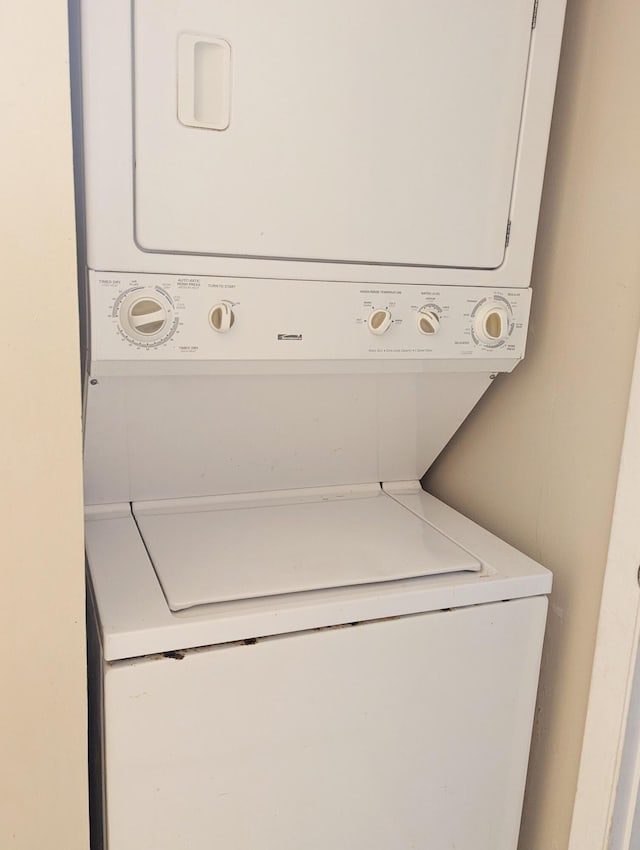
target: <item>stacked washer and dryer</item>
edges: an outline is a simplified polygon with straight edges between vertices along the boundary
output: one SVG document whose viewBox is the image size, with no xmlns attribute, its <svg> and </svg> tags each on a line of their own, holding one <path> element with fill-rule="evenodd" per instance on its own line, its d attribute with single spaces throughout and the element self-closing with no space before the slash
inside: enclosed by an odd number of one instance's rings
<svg viewBox="0 0 640 850">
<path fill-rule="evenodd" d="M 524 355 L 530 300 L 529 283 L 564 11 L 564 0 L 378 0 L 322 0 L 81 0 L 72 8 L 81 74 L 76 100 L 86 342 L 85 444 L 91 722 L 93 850 L 410 850 L 512 850 L 516 848 L 551 574 L 423 491 L 418 481 L 499 372 L 510 372 Z"/>
</svg>

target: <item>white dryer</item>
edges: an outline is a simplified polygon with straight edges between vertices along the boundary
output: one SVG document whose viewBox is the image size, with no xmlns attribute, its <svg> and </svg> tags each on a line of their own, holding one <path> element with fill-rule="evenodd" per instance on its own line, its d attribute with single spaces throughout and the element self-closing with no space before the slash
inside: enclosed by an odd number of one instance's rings
<svg viewBox="0 0 640 850">
<path fill-rule="evenodd" d="M 483 4 L 434 0 L 327 0 L 320 4 L 278 0 L 78 0 L 73 5 L 74 89 L 86 344 L 85 478 L 89 611 L 93 850 L 204 850 L 216 845 L 243 850 L 446 850 L 516 850 L 550 580 L 549 572 L 422 491 L 418 481 L 498 373 L 511 371 L 524 355 L 530 300 L 529 281 L 564 10 L 564 0 L 487 0 Z"/>
<path fill-rule="evenodd" d="M 326 0 L 301 4 L 295 0 L 73 0 L 82 10 L 75 25 L 81 30 L 84 103 L 83 156 L 90 183 L 84 197 L 89 268 L 107 271 L 218 275 L 276 279 L 528 287 L 564 13 L 564 0 L 450 0 L 377 0 L 374 10 L 367 0 Z"/>
</svg>

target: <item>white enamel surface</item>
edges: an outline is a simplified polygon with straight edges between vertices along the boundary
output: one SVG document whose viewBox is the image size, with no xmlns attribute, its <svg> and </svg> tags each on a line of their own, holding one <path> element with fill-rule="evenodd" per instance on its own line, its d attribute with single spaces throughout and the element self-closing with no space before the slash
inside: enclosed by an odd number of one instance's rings
<svg viewBox="0 0 640 850">
<path fill-rule="evenodd" d="M 100 273 L 90 272 L 93 362 L 113 360 L 174 360 L 186 362 L 202 360 L 374 360 L 467 361 L 505 359 L 501 370 L 512 368 L 512 361 L 524 357 L 531 291 L 482 289 L 472 287 L 376 286 L 344 283 L 229 279 L 186 276 Z M 169 317 L 165 331 L 149 340 L 133 340 L 121 324 L 122 307 L 143 297 L 153 297 L 166 306 Z M 475 333 L 478 311 L 487 311 L 487 305 L 501 305 L 509 314 L 503 339 L 488 344 Z M 427 336 L 419 331 L 417 318 L 426 309 L 438 314 L 439 334 Z M 218 308 L 225 311 L 224 335 L 215 332 L 211 325 L 211 310 Z"/>
<path fill-rule="evenodd" d="M 480 569 L 479 561 L 409 512 L 374 485 L 368 487 L 313 491 L 274 494 L 237 501 L 230 497 L 211 499 L 133 503 L 133 514 L 171 610 L 179 610 L 204 604 L 388 581 L 426 575 Z"/>
<path fill-rule="evenodd" d="M 187 146 L 174 149 L 180 163 L 172 161 L 171 167 L 158 174 L 157 167 L 165 153 L 162 148 L 173 141 L 158 135 L 158 148 L 151 137 L 156 119 L 162 127 L 166 121 L 182 136 L 195 137 L 197 148 L 206 143 L 205 139 L 226 143 L 234 129 L 235 106 L 242 103 L 246 89 L 243 83 L 245 73 L 251 76 L 255 57 L 265 50 L 272 50 L 269 58 L 277 64 L 279 57 L 286 58 L 300 41 L 293 38 L 289 4 L 283 4 L 285 26 L 266 40 L 263 33 L 271 30 L 271 25 L 259 33 L 258 54 L 247 55 L 244 50 L 238 55 L 231 43 L 233 71 L 231 115 L 229 128 L 221 133 L 184 127 L 176 120 L 175 71 L 168 71 L 166 65 L 151 79 L 139 77 L 139 85 L 152 86 L 145 94 L 158 100 L 158 117 L 146 116 L 144 121 L 136 120 L 136 141 L 144 155 L 138 165 L 148 173 L 134 175 L 132 151 L 134 146 L 131 59 L 132 51 L 131 8 L 128 0 L 113 0 L 108 4 L 92 0 L 82 0 L 84 115 L 84 151 L 86 167 L 86 191 L 88 264 L 91 268 L 200 274 L 215 274 L 278 278 L 344 280 L 383 282 L 526 287 L 529 282 L 543 173 L 564 10 L 564 2 L 548 2 L 540 12 L 532 36 L 514 179 L 508 215 L 512 222 L 509 245 L 502 262 L 502 250 L 496 250 L 495 221 L 500 207 L 503 227 L 501 238 L 503 250 L 506 225 L 503 203 L 490 190 L 487 197 L 491 199 L 479 218 L 489 220 L 489 234 L 481 234 L 476 224 L 466 217 L 465 203 L 458 205 L 449 201 L 462 191 L 464 197 L 470 191 L 477 209 L 478 187 L 484 176 L 469 167 L 468 156 L 497 144 L 487 138 L 478 144 L 452 132 L 443 155 L 449 171 L 445 170 L 444 184 L 448 197 L 443 199 L 441 185 L 436 193 L 439 209 L 444 206 L 442 227 L 437 219 L 431 223 L 443 240 L 441 253 L 445 262 L 470 262 L 463 255 L 466 245 L 483 246 L 481 262 L 500 263 L 494 270 L 444 268 L 425 268 L 348 265 L 331 263 L 252 259 L 192 254 L 187 263 L 185 256 L 177 253 L 156 253 L 142 250 L 135 240 L 134 209 L 134 184 L 143 189 L 146 221 L 154 226 L 171 227 L 171 235 L 180 235 L 180 241 L 189 240 L 192 232 L 199 240 L 202 236 L 200 223 L 194 224 L 193 206 L 180 203 L 185 193 L 190 197 L 195 190 L 189 181 L 193 181 L 192 163 L 194 156 Z M 382 62 L 380 57 L 387 59 L 404 42 L 391 36 L 394 26 L 399 26 L 412 48 L 406 54 L 408 63 L 431 63 L 422 48 L 424 39 L 435 40 L 436 46 L 428 52 L 435 57 L 444 53 L 449 65 L 454 53 L 447 53 L 446 38 L 435 39 L 434 32 L 442 32 L 440 24 L 449 21 L 457 38 L 462 37 L 467 49 L 455 56 L 455 72 L 451 78 L 439 71 L 433 76 L 439 91 L 444 84 L 452 96 L 458 85 L 464 105 L 470 107 L 480 134 L 490 132 L 493 139 L 505 139 L 508 146 L 513 144 L 513 126 L 497 133 L 495 124 L 488 124 L 470 101 L 470 89 L 464 88 L 467 82 L 472 89 L 476 80 L 488 83 L 495 78 L 496 69 L 488 46 L 503 38 L 496 49 L 503 59 L 512 48 L 519 54 L 513 65 L 508 57 L 502 67 L 517 67 L 516 73 L 500 80 L 498 90 L 508 92 L 506 112 L 494 102 L 493 119 L 511 124 L 513 104 L 522 98 L 523 42 L 529 42 L 529 33 L 525 33 L 525 5 L 530 20 L 532 3 L 519 2 L 515 4 L 495 1 L 476 10 L 468 5 L 461 14 L 458 4 L 407 4 L 402 14 L 394 5 L 393 15 L 369 15 L 367 6 L 362 35 L 356 41 L 370 58 L 375 55 L 376 80 L 383 75 L 390 87 L 384 102 L 380 99 L 381 89 L 375 90 L 376 136 L 389 137 L 391 155 L 379 162 L 372 159 L 374 140 L 367 143 L 368 154 L 362 160 L 348 156 L 349 167 L 357 172 L 367 168 L 375 179 L 367 179 L 367 193 L 376 188 L 375 204 L 357 204 L 362 221 L 352 215 L 354 227 L 345 229 L 345 252 L 356 246 L 355 237 L 363 234 L 363 224 L 370 216 L 379 221 L 392 216 L 396 192 L 411 194 L 411 189 L 393 181 L 398 172 L 408 174 L 405 163 L 413 163 L 409 181 L 419 187 L 425 181 L 425 165 L 421 154 L 424 147 L 420 142 L 416 153 L 410 145 L 399 152 L 401 139 L 415 138 L 402 130 L 402 115 L 413 128 L 429 121 L 431 112 L 423 109 L 411 111 L 411 95 L 420 88 L 420 105 L 426 102 L 425 86 L 420 76 L 410 79 L 402 63 Z M 248 12 L 243 5 L 229 4 L 180 3 L 175 0 L 144 4 L 136 10 L 150 12 L 157 7 L 161 11 L 167 11 L 167 26 L 177 19 L 178 27 L 169 38 L 154 13 L 154 29 L 160 46 L 168 44 L 167 62 L 175 64 L 177 32 L 186 31 L 188 17 L 195 27 L 202 11 L 207 12 L 206 33 L 224 39 L 225 35 L 209 22 L 209 10 L 226 15 L 242 15 L 245 31 L 250 33 L 266 10 L 257 4 Z M 378 234 L 383 238 L 367 240 L 363 248 L 371 257 L 380 248 L 381 254 L 388 254 L 390 247 L 408 257 L 404 248 L 430 243 L 430 230 L 421 229 L 419 241 L 412 229 L 412 220 L 424 219 L 421 206 L 426 203 L 430 217 L 433 209 L 427 193 L 416 203 L 415 216 L 407 216 L 399 228 L 395 216 L 389 233 Z M 332 235 L 331 253 L 339 253 L 341 235 L 336 233 L 330 220 L 311 192 L 304 196 L 304 210 L 296 209 L 295 219 L 290 222 L 295 243 L 303 249 L 309 240 L 323 238 L 313 234 L 313 223 L 321 219 L 326 225 L 326 232 Z M 347 57 L 339 44 L 335 52 L 337 72 L 341 74 L 335 110 L 325 115 L 311 141 L 317 145 L 333 124 L 343 136 L 344 117 L 338 108 L 346 91 L 342 71 Z M 272 141 L 257 161 L 264 163 L 264 156 L 271 156 L 281 166 L 289 140 L 284 128 L 289 125 L 270 115 L 264 131 Z M 245 203 L 240 211 L 251 225 L 254 245 L 239 245 L 238 250 L 245 255 L 253 248 L 259 250 L 259 242 L 269 235 L 265 228 L 256 231 L 257 215 L 263 207 L 263 201 L 259 199 L 251 208 Z M 310 126 L 318 115 L 318 104 L 308 96 L 299 104 L 305 119 L 299 123 L 299 131 L 311 135 Z M 468 159 L 455 165 L 464 166 L 466 177 L 458 191 L 450 178 L 453 159 L 447 152 L 450 147 Z M 276 208 L 274 215 L 278 218 L 292 208 L 278 182 L 278 191 L 270 195 L 269 202 Z M 331 17 L 327 16 L 326 21 L 310 34 L 312 52 L 323 46 L 319 36 L 323 26 L 332 27 Z M 448 114 L 452 129 L 465 120 L 466 110 L 455 108 Z M 319 185 L 320 199 L 328 192 L 340 191 L 335 179 Z M 171 85 L 173 100 L 168 115 L 165 94 L 168 73 L 174 75 Z M 341 27 L 345 34 L 352 31 L 353 20 L 341 11 Z M 485 105 L 498 89 L 490 85 L 477 102 Z M 359 109 L 371 109 L 367 98 L 353 98 Z M 428 32 L 414 23 L 428 20 L 437 22 Z M 250 192 L 252 184 L 245 183 L 244 178 L 240 181 L 239 194 Z M 515 15 L 517 34 L 514 39 L 504 39 L 505 32 L 515 32 L 512 27 Z M 322 168 L 309 169 L 311 179 L 319 179 Z M 251 104 L 258 110 L 268 110 L 273 97 L 265 104 Z M 157 209 L 150 209 L 156 192 L 167 193 L 165 198 L 155 198 Z M 317 73 L 327 73 L 327 62 L 316 66 Z M 501 171 L 498 194 L 504 192 L 505 180 Z M 179 250 L 180 246 L 163 244 L 162 251 Z M 228 198 L 222 206 L 222 224 L 230 202 Z M 347 183 L 353 192 L 354 181 L 362 179 L 357 173 Z M 459 230 L 452 226 L 454 213 L 460 220 Z M 160 178 L 156 187 L 150 185 L 154 173 Z M 369 37 L 372 33 L 382 37 L 377 43 Z M 433 113 L 442 118 L 442 104 Z M 294 73 L 286 78 L 295 87 Z M 199 188 L 203 170 L 197 169 Z M 338 4 L 332 3 L 328 11 L 336 11 Z M 144 234 L 153 241 L 158 233 Z M 273 96 L 280 99 L 283 92 L 279 89 Z M 287 161 L 289 167 L 296 169 L 296 162 Z M 482 58 L 479 63 L 471 60 L 479 54 Z M 332 166 L 335 174 L 339 164 L 337 160 Z M 354 2 L 353 10 L 365 7 Z M 403 78 L 402 90 L 395 82 Z M 392 115 L 391 120 L 383 120 L 382 115 Z M 391 185 L 391 194 L 381 190 Z M 361 130 L 366 123 L 362 117 L 359 125 Z M 307 14 L 314 16 L 314 9 L 308 8 Z M 192 249 L 202 250 L 202 246 L 190 245 Z M 406 236 L 401 233 L 405 226 L 409 228 Z M 420 42 L 420 50 L 415 50 L 416 40 Z M 283 138 L 275 138 L 279 128 Z M 520 92 L 517 98 L 512 93 L 519 88 Z M 306 73 L 311 66 L 303 62 Z M 349 215 L 346 208 L 339 216 Z M 279 247 L 272 240 L 271 249 Z M 333 33 L 335 47 L 336 31 L 334 26 Z M 254 163 L 247 163 L 250 171 Z M 356 77 L 362 72 L 354 70 Z M 270 179 L 276 181 L 275 172 Z"/>
<path fill-rule="evenodd" d="M 301 9 L 297 0 L 278 0 L 277 5 L 226 0 L 134 0 L 135 229 L 139 246 L 154 251 L 469 268 L 496 268 L 503 260 L 530 43 L 532 6 L 530 0 L 486 0 L 481 4 L 378 1 L 374 15 L 367 0 L 330 0 Z M 176 41 L 182 32 L 222 35 L 233 51 L 232 119 L 221 109 L 219 128 L 229 125 L 225 133 L 212 136 L 184 126 L 176 116 Z"/>
<path fill-rule="evenodd" d="M 551 574 L 538 564 L 427 494 L 419 492 L 419 484 L 404 484 L 391 488 L 393 497 L 404 501 L 434 528 L 480 561 L 483 570 L 420 578 L 215 604 L 179 614 L 170 611 L 139 532 L 126 504 L 89 509 L 86 525 L 86 542 L 90 581 L 97 604 L 104 657 L 108 661 L 149 654 L 339 624 L 546 594 L 551 590 Z"/>
<path fill-rule="evenodd" d="M 276 374 L 166 375 L 166 362 L 148 364 L 154 370 L 146 375 L 93 378 L 87 387 L 85 438 L 85 500 L 88 505 L 123 501 L 164 499 L 321 486 L 350 485 L 421 477 L 491 382 L 488 372 L 377 373 L 290 373 Z"/>
<path fill-rule="evenodd" d="M 536 598 L 268 639 L 248 646 L 242 644 L 192 651 L 182 659 L 159 657 L 107 666 L 104 674 L 105 764 L 109 850 L 175 850 L 182 847 L 232 847 L 238 850 L 325 850 L 329 848 L 456 848 L 460 850 L 512 850 L 516 847 L 547 601 Z"/>
</svg>

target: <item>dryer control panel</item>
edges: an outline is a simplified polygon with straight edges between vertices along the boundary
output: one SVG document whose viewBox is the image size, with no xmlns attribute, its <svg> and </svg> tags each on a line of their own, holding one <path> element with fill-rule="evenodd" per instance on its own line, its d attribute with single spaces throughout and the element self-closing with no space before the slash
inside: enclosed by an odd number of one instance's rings
<svg viewBox="0 0 640 850">
<path fill-rule="evenodd" d="M 90 286 L 93 360 L 317 360 L 508 358 L 514 360 L 524 355 L 531 290 L 448 286 L 390 285 L 246 279 L 193 276 L 90 272 Z"/>
</svg>

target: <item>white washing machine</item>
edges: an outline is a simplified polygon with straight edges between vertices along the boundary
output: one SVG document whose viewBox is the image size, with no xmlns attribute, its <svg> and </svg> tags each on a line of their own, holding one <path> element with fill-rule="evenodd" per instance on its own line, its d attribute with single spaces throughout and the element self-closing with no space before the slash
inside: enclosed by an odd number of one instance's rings
<svg viewBox="0 0 640 850">
<path fill-rule="evenodd" d="M 261 494 L 257 497 L 163 501 L 89 509 L 86 535 L 92 587 L 90 654 L 94 740 L 103 744 L 95 752 L 94 817 L 95 844 L 115 850 L 168 850 L 224 846 L 252 850 L 351 848 L 463 848 L 467 850 L 515 850 L 517 840 L 550 580 L 549 572 L 422 491 L 416 483 Z"/>
<path fill-rule="evenodd" d="M 218 845 L 241 850 L 410 850 L 516 850 L 550 578 L 546 570 L 425 493 L 418 481 L 498 373 L 511 371 L 524 355 L 530 300 L 529 281 L 564 10 L 563 0 L 487 0 L 482 4 L 433 0 L 340 0 L 303 4 L 289 0 L 80 0 L 72 5 L 72 41 L 78 48 L 73 76 L 86 359 L 85 448 L 91 704 L 93 850 L 202 850 Z"/>
</svg>

